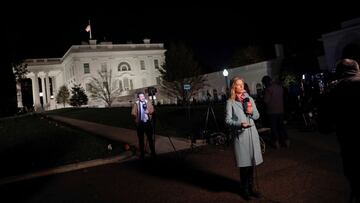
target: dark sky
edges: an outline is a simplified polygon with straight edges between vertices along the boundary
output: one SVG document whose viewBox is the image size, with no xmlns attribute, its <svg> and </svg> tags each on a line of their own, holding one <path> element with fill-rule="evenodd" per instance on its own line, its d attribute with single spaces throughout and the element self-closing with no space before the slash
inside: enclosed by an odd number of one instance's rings
<svg viewBox="0 0 360 203">
<path fill-rule="evenodd" d="M 211 7 L 213 8 L 180 6 L 162 7 L 123 7 L 116 5 L 107 5 L 106 9 L 94 5 L 90 8 L 86 7 L 68 8 L 59 8 L 54 5 L 49 5 L 45 8 L 22 8 L 17 10 L 18 15 L 1 17 L 5 22 L 7 36 L 6 43 L 10 47 L 9 56 L 22 58 L 61 57 L 74 44 L 79 44 L 83 41 L 88 40 L 88 34 L 84 30 L 90 18 L 93 37 L 99 40 L 110 40 L 116 43 L 125 43 L 129 41 L 136 43 L 142 43 L 142 38 L 150 38 L 152 42 L 167 42 L 171 40 L 184 40 L 193 48 L 198 59 L 215 70 L 225 66 L 235 49 L 251 44 L 257 44 L 272 49 L 274 43 L 284 43 L 299 51 L 305 51 L 318 48 L 320 35 L 340 28 L 340 22 L 360 16 L 354 12 L 341 10 L 337 7 L 315 8 L 311 5 L 294 5 L 281 8 L 277 6 L 267 7 L 245 6 Z"/>
</svg>

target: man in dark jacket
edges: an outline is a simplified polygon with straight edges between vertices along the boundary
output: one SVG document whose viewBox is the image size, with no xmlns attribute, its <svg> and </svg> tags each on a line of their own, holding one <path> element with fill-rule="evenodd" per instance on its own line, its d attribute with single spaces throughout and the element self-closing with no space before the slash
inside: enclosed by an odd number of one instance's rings
<svg viewBox="0 0 360 203">
<path fill-rule="evenodd" d="M 360 154 L 358 150 L 359 146 L 357 140 L 359 140 L 359 121 L 357 118 L 360 114 L 360 76 L 359 65 L 355 60 L 349 59 L 341 59 L 336 65 L 336 69 L 337 83 L 333 90 L 330 92 L 330 96 L 328 102 L 328 109 L 326 112 L 330 113 L 328 118 L 332 118 L 329 124 L 334 124 L 340 147 L 343 164 L 344 174 L 349 181 L 351 189 L 351 202 L 360 202 L 359 195 L 359 176 L 360 170 L 359 163 L 357 163 L 358 158 L 356 154 Z"/>
</svg>

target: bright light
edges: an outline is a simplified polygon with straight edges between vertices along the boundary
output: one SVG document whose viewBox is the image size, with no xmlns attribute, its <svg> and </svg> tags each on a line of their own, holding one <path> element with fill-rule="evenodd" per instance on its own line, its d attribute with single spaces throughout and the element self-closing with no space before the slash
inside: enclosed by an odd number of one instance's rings
<svg viewBox="0 0 360 203">
<path fill-rule="evenodd" d="M 227 77 L 228 76 L 228 72 L 225 68 L 223 71 L 223 76 Z"/>
<path fill-rule="evenodd" d="M 302 77 L 303 80 L 305 80 L 305 74 L 303 74 Z"/>
<path fill-rule="evenodd" d="M 154 94 L 153 99 L 154 100 L 156 100 L 156 96 Z"/>
<path fill-rule="evenodd" d="M 54 99 L 54 96 L 52 95 L 51 94 L 50 99 Z"/>
<path fill-rule="evenodd" d="M 43 92 L 40 92 L 39 95 L 41 98 L 43 96 Z"/>
</svg>

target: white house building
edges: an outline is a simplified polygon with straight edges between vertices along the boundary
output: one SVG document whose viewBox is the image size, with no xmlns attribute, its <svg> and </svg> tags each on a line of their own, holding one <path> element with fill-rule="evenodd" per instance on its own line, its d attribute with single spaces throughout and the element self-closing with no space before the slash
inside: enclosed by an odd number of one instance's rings
<svg viewBox="0 0 360 203">
<path fill-rule="evenodd" d="M 322 36 L 320 40 L 323 42 L 324 52 L 324 56 L 320 56 L 319 59 L 320 68 L 326 70 L 330 70 L 334 69 L 336 63 L 340 58 L 345 57 L 351 57 L 360 62 L 360 18 L 357 18 L 341 23 L 341 29 L 339 30 L 324 34 Z"/>
<path fill-rule="evenodd" d="M 237 67 L 233 67 L 227 70 L 228 74 L 226 77 L 223 73 L 223 69 L 217 72 L 206 74 L 207 81 L 206 83 L 207 85 L 202 88 L 194 98 L 198 101 L 205 101 L 207 98 L 207 94 L 209 93 L 213 99 L 221 99 L 222 95 L 226 95 L 227 87 L 230 88 L 230 81 L 233 77 L 238 76 L 244 79 L 244 81 L 248 84 L 251 95 L 255 96 L 262 87 L 262 78 L 267 75 L 273 78 L 278 78 L 281 65 L 284 55 L 283 45 L 279 44 L 275 44 L 274 49 L 275 47 L 276 58 L 269 60 Z"/>
<path fill-rule="evenodd" d="M 121 90 L 121 96 L 133 96 L 132 90 L 156 85 L 160 83 L 160 73 L 158 70 L 165 60 L 164 56 L 165 50 L 162 43 L 150 43 L 150 39 L 144 39 L 144 44 L 114 44 L 107 42 L 97 44 L 95 40 L 90 40 L 90 43 L 86 45 L 74 45 L 66 52 L 62 58 L 27 59 L 25 62 L 29 71 L 27 77 L 32 79 L 33 104 L 35 110 L 43 109 L 48 110 L 61 108 L 61 104 L 57 104 L 55 98 L 59 89 L 62 85 L 66 85 L 69 89 L 75 84 L 80 84 L 89 96 L 88 87 L 92 77 L 98 77 L 98 71 L 108 70 L 112 70 L 113 87 Z M 101 101 L 93 100 L 89 97 L 89 106 L 104 106 L 105 104 Z M 121 101 L 118 100 L 114 103 L 120 105 Z M 21 101 L 20 97 L 17 101 Z"/>
<path fill-rule="evenodd" d="M 151 44 L 149 39 L 145 39 L 143 44 L 113 44 L 110 42 L 96 44 L 96 40 L 90 40 L 90 44 L 86 45 L 73 45 L 65 54 L 62 58 L 28 59 L 24 62 L 28 65 L 29 72 L 26 76 L 32 80 L 32 88 L 34 109 L 38 110 L 42 109 L 47 110 L 62 108 L 63 104 L 57 104 L 55 98 L 61 85 L 66 85 L 69 89 L 76 84 L 80 84 L 89 96 L 88 86 L 92 77 L 97 77 L 99 71 L 112 69 L 113 80 L 112 88 L 121 90 L 121 93 L 112 105 L 117 106 L 129 106 L 134 99 L 137 91 L 142 91 L 149 87 L 155 87 L 160 90 L 156 95 L 158 104 L 170 104 L 177 103 L 177 98 L 169 98 L 166 94 L 162 94 L 160 83 L 161 83 L 161 76 L 159 69 L 165 61 L 165 50 L 163 44 Z M 262 88 L 261 80 L 263 76 L 268 75 L 276 78 L 283 56 L 283 46 L 276 43 L 275 47 L 276 57 L 275 59 L 228 69 L 228 75 L 225 77 L 222 70 L 204 75 L 207 79 L 206 85 L 192 98 L 198 101 L 205 101 L 210 93 L 211 99 L 219 99 L 226 94 L 227 87 L 234 76 L 241 76 L 249 86 L 251 95 L 256 95 L 259 88 Z M 94 100 L 89 97 L 88 106 L 101 107 L 105 106 L 104 102 L 100 100 Z M 21 101 L 21 95 L 18 95 L 18 101 Z M 17 105 L 21 108 L 21 102 Z"/>
<path fill-rule="evenodd" d="M 215 72 L 206 74 L 207 81 L 207 85 L 202 90 L 198 92 L 198 95 L 194 98 L 198 101 L 206 101 L 208 92 L 212 96 L 210 97 L 220 100 L 222 95 L 226 95 L 227 87 L 230 88 L 230 81 L 233 77 L 238 76 L 244 79 L 244 81 L 248 84 L 251 95 L 257 95 L 257 90 L 262 88 L 262 77 L 266 75 L 274 77 L 278 76 L 276 71 L 280 66 L 281 60 L 275 59 L 261 62 L 228 69 L 228 76 L 224 76 L 222 71 Z"/>
</svg>

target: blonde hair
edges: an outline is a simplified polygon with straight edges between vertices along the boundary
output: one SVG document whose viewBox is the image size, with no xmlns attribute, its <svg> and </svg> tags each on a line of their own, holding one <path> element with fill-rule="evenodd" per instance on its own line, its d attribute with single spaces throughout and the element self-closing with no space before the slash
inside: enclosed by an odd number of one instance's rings
<svg viewBox="0 0 360 203">
<path fill-rule="evenodd" d="M 231 100 L 235 100 L 236 96 L 235 91 L 235 86 L 237 81 L 240 80 L 244 83 L 242 84 L 245 85 L 244 79 L 238 76 L 234 76 L 236 77 L 232 78 L 231 83 L 230 94 L 230 98 Z"/>
</svg>

